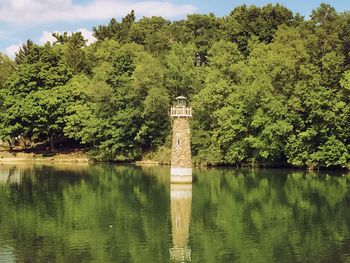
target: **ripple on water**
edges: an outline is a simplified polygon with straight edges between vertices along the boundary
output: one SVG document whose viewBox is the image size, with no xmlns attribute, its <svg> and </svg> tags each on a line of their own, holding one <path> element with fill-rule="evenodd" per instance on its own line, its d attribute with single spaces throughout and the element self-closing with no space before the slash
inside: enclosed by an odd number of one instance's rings
<svg viewBox="0 0 350 263">
<path fill-rule="evenodd" d="M 0 243 L 0 262 L 3 263 L 11 263 L 16 261 L 16 258 L 14 254 L 14 248 L 8 245 L 4 245 Z"/>
<path fill-rule="evenodd" d="M 89 166 L 88 170 L 80 171 L 45 169 L 28 170 L 20 185 L 0 184 L 0 262 L 21 262 L 30 257 L 42 262 L 167 262 L 171 254 L 190 256 L 193 262 L 346 262 L 350 257 L 350 216 L 348 212 L 350 191 L 346 178 L 335 178 L 331 180 L 321 177 L 290 176 L 269 171 L 242 171 L 242 176 L 236 176 L 236 171 L 215 169 L 206 171 L 198 171 L 199 175 L 193 185 L 193 194 L 191 202 L 171 200 L 169 181 L 157 180 L 165 176 L 161 169 L 156 177 L 151 174 L 140 175 L 140 169 Z"/>
</svg>

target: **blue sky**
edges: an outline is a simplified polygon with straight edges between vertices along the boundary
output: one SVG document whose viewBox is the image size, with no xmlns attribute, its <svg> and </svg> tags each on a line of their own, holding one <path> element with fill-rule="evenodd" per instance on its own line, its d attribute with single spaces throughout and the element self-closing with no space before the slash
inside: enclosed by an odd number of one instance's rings
<svg viewBox="0 0 350 263">
<path fill-rule="evenodd" d="M 92 42 L 93 38 L 91 32 L 93 26 L 108 23 L 109 19 L 113 17 L 120 19 L 133 8 L 138 18 L 145 16 L 159 15 L 172 20 L 180 19 L 191 13 L 207 13 L 211 12 L 219 16 L 227 15 L 234 7 L 244 4 L 261 6 L 270 3 L 280 3 L 295 12 L 301 13 L 307 18 L 313 9 L 317 8 L 321 2 L 325 2 L 333 6 L 338 12 L 350 10 L 350 0 L 344 0 L 323 1 L 315 0 L 298 0 L 288 1 L 284 0 L 276 1 L 254 0 L 256 1 L 222 0 L 142 0 L 0 0 L 0 51 L 13 57 L 13 54 L 24 41 L 31 39 L 40 44 L 52 40 L 51 32 L 66 32 L 82 31 L 85 37 Z"/>
</svg>

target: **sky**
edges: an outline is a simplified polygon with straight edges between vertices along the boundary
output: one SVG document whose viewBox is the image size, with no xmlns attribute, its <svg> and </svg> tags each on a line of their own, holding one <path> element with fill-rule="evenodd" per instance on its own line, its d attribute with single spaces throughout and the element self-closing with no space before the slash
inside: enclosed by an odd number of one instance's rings
<svg viewBox="0 0 350 263">
<path fill-rule="evenodd" d="M 318 7 L 322 1 L 329 4 L 339 12 L 350 10 L 350 0 L 344 0 L 323 1 L 315 0 L 281 0 L 277 1 L 255 0 L 242 1 L 238 0 L 0 0 L 0 52 L 4 53 L 13 58 L 14 54 L 18 50 L 22 43 L 29 39 L 39 44 L 43 44 L 48 41 L 53 42 L 52 32 L 72 32 L 81 31 L 90 44 L 96 40 L 92 35 L 92 27 L 103 24 L 107 24 L 112 17 L 114 17 L 119 20 L 133 9 L 138 19 L 144 16 L 161 16 L 171 20 L 185 19 L 188 14 L 196 13 L 205 14 L 211 12 L 218 16 L 225 16 L 235 7 L 243 4 L 250 5 L 262 6 L 269 3 L 279 3 L 287 7 L 295 13 L 299 13 L 308 18 L 312 10 Z"/>
</svg>

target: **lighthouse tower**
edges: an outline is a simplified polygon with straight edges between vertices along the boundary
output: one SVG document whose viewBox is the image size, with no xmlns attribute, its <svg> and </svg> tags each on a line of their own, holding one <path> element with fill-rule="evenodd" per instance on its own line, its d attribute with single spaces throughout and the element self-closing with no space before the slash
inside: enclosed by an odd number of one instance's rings
<svg viewBox="0 0 350 263">
<path fill-rule="evenodd" d="M 176 103 L 171 109 L 171 116 L 173 120 L 172 132 L 173 138 L 172 136 L 171 170 L 171 183 L 188 183 L 192 182 L 192 165 L 191 156 L 190 133 L 190 129 L 188 120 L 192 115 L 192 108 L 187 106 L 187 100 L 184 96 L 180 96 L 176 98 Z"/>
</svg>

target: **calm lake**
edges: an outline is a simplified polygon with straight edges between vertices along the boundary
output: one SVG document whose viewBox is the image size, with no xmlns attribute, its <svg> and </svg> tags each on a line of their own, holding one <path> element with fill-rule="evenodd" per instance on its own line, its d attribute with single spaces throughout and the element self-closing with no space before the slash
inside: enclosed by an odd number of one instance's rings
<svg viewBox="0 0 350 263">
<path fill-rule="evenodd" d="M 194 170 L 192 185 L 170 185 L 170 167 L 143 167 L 104 165 L 66 165 L 48 166 L 23 164 L 0 164 L 0 262 L 191 262 L 350 262 L 350 175 L 339 172 L 318 173 L 284 170 L 254 170 L 222 169 Z"/>
</svg>

